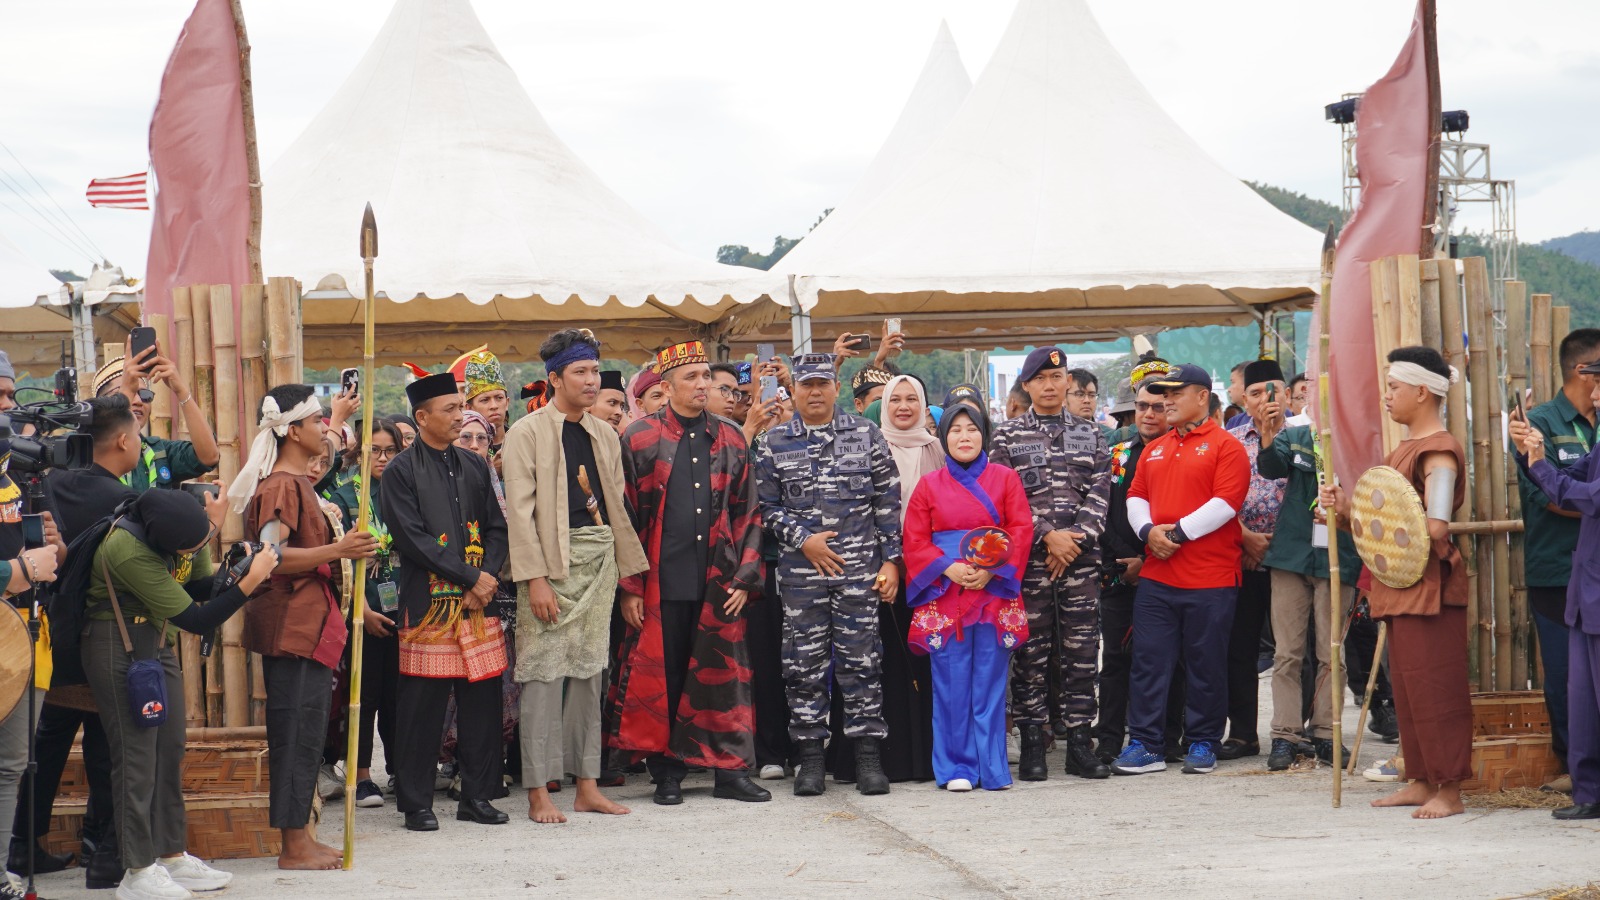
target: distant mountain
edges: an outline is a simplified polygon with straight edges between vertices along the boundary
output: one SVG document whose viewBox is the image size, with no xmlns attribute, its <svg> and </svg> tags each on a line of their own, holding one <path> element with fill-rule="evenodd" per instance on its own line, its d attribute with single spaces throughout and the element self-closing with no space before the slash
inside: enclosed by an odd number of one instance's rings
<svg viewBox="0 0 1600 900">
<path fill-rule="evenodd" d="M 1529 293 L 1550 293 L 1557 305 L 1571 305 L 1574 327 L 1600 327 L 1600 232 L 1585 231 L 1537 244 L 1520 244 L 1518 248 L 1518 274 L 1528 285 Z M 1322 232 L 1331 220 L 1341 227 L 1345 221 L 1340 208 L 1330 203 L 1279 187 L 1251 182 L 1245 182 L 1286 214 Z M 1460 237 L 1459 256 L 1487 256 L 1483 235 L 1467 234 Z"/>
<path fill-rule="evenodd" d="M 1541 242 L 1540 246 L 1590 264 L 1600 266 L 1600 231 L 1585 231 Z"/>
</svg>

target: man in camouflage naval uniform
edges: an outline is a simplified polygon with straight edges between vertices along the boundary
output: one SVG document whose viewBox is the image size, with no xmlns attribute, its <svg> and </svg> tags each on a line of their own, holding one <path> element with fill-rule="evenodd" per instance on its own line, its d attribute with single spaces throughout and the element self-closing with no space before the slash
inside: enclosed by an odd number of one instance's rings
<svg viewBox="0 0 1600 900">
<path fill-rule="evenodd" d="M 1048 703 L 1048 675 L 1052 652 L 1058 654 L 1062 671 L 1058 714 L 1068 727 L 1066 772 L 1086 778 L 1108 778 L 1111 770 L 1094 754 L 1091 730 L 1096 711 L 1095 686 L 1099 648 L 1099 540 L 1106 521 L 1110 483 L 1110 455 L 1104 435 L 1097 424 L 1069 413 L 1063 408 L 1070 382 L 1065 353 L 1056 347 L 1039 347 L 1027 356 L 1017 380 L 1032 398 L 1030 411 L 997 427 L 989 460 L 1017 470 L 1034 512 L 1035 543 L 1023 581 L 1022 596 L 1028 613 L 1030 636 L 1013 661 L 1013 714 L 1023 736 L 1018 778 L 1030 781 L 1046 780 L 1046 729 L 1051 719 Z"/>
<path fill-rule="evenodd" d="M 830 675 L 839 683 L 846 717 L 844 733 L 855 741 L 858 790 L 864 794 L 888 794 L 890 785 L 881 768 L 878 743 L 888 734 L 882 713 L 881 654 L 878 603 L 895 599 L 899 577 L 896 561 L 901 556 L 900 495 L 897 469 L 884 438 L 872 422 L 836 408 L 839 388 L 832 355 L 808 353 L 793 360 L 795 418 L 773 429 L 762 440 L 755 463 L 762 523 L 782 544 L 776 571 L 784 610 L 785 679 L 798 765 L 794 787 L 797 797 L 824 793 L 824 741 L 829 733 Z"/>
</svg>

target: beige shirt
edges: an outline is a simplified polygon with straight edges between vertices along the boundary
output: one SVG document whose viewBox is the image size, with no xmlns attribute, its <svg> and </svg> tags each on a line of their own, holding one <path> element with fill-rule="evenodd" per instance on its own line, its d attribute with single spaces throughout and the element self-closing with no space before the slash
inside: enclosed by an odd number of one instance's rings
<svg viewBox="0 0 1600 900">
<path fill-rule="evenodd" d="M 518 583 L 538 578 L 561 579 L 568 577 L 569 539 L 567 484 L 562 438 L 564 414 L 552 403 L 522 418 L 509 429 L 501 452 L 512 575 Z M 619 437 L 606 422 L 586 412 L 580 422 L 591 437 L 598 471 L 592 485 L 601 491 L 614 536 L 620 578 L 646 571 L 650 567 L 627 511 Z"/>
</svg>

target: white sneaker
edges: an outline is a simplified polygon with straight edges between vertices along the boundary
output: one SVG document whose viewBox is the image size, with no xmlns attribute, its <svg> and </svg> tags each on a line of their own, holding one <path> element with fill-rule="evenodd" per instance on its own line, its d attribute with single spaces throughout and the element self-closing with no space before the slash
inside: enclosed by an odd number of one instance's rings
<svg viewBox="0 0 1600 900">
<path fill-rule="evenodd" d="M 966 779 L 956 778 L 947 782 L 946 786 L 946 790 L 952 792 L 970 792 L 973 788 L 971 782 Z"/>
<path fill-rule="evenodd" d="M 158 864 L 166 869 L 174 882 L 194 892 L 203 892 L 219 890 L 225 887 L 231 882 L 232 874 L 214 869 L 195 856 L 186 853 L 179 858 L 168 860 L 164 859 L 158 860 Z"/>
<path fill-rule="evenodd" d="M 1371 782 L 1392 783 L 1401 781 L 1401 772 L 1390 759 L 1381 759 L 1363 772 L 1363 777 Z"/>
<path fill-rule="evenodd" d="M 1021 752 L 1020 729 L 1014 726 L 1007 734 L 1006 742 L 1008 761 L 1011 764 L 1016 764 L 1020 762 Z"/>
<path fill-rule="evenodd" d="M 119 900 L 188 900 L 194 896 L 189 890 L 174 881 L 166 868 L 156 864 L 142 869 L 130 869 L 126 871 L 116 891 L 115 897 Z"/>
<path fill-rule="evenodd" d="M 317 782 L 317 793 L 325 801 L 340 798 L 344 795 L 344 779 L 333 764 L 322 764 L 319 768 Z"/>
<path fill-rule="evenodd" d="M 759 773 L 760 780 L 782 780 L 785 776 L 784 766 L 779 765 L 769 764 L 761 767 Z"/>
</svg>

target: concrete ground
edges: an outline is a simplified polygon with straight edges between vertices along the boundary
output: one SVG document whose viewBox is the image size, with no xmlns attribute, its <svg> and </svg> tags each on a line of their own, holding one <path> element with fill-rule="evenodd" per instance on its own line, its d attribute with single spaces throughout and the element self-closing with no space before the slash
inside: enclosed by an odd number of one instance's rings
<svg viewBox="0 0 1600 900">
<path fill-rule="evenodd" d="M 227 898 L 281 898 L 780 897 L 876 896 L 885 897 L 1148 897 L 1185 894 L 1239 898 L 1509 898 L 1600 880 L 1600 821 L 1563 825 L 1543 810 L 1493 811 L 1469 808 L 1465 815 L 1434 822 L 1414 822 L 1407 811 L 1367 806 L 1394 787 L 1345 778 L 1342 809 L 1330 808 L 1331 770 L 1264 775 L 1265 757 L 1222 763 L 1212 776 L 1186 776 L 1174 765 L 1164 773 L 1092 782 L 1062 775 L 1061 754 L 1052 752 L 1050 781 L 1017 784 L 1007 791 L 950 795 L 928 784 L 899 784 L 885 797 L 861 797 L 851 786 L 832 783 L 823 798 L 794 798 L 789 781 L 762 783 L 774 790 L 774 802 L 758 805 L 712 799 L 710 775 L 690 776 L 684 806 L 653 806 L 647 775 L 607 793 L 634 809 L 626 818 L 570 814 L 571 787 L 555 796 L 572 821 L 562 826 L 528 822 L 524 790 L 497 804 L 512 815 L 511 825 L 490 827 L 455 821 L 453 802 L 438 795 L 439 833 L 407 833 L 395 808 L 360 809 L 353 872 L 281 873 L 271 859 L 222 861 L 218 866 L 236 874 Z M 42 897 L 109 899 L 111 892 L 84 892 L 80 869 L 40 879 Z M 321 834 L 330 845 L 342 842 L 342 806 L 328 808 Z M 1393 751 L 1374 739 L 1362 746 L 1362 765 Z M 1356 713 L 1348 712 L 1345 729 L 1353 735 Z"/>
</svg>

